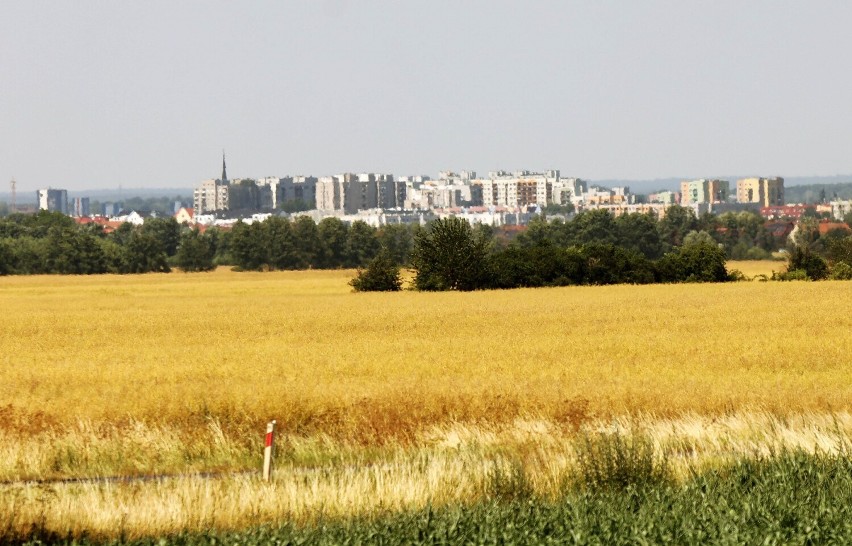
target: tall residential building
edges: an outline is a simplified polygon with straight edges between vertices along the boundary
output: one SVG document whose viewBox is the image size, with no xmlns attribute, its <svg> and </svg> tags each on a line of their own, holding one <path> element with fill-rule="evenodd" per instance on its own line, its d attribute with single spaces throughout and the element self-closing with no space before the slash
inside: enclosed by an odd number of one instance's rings
<svg viewBox="0 0 852 546">
<path fill-rule="evenodd" d="M 90 199 L 87 197 L 76 197 L 72 199 L 71 208 L 71 215 L 77 217 L 88 217 L 90 214 Z"/>
<path fill-rule="evenodd" d="M 345 173 L 338 175 L 319 178 L 316 184 L 316 209 L 323 211 L 342 211 L 347 214 L 354 214 L 361 210 L 380 208 L 393 208 L 400 205 L 395 204 L 399 192 L 393 180 L 393 175 L 385 174 L 367 173 L 361 174 Z"/>
<path fill-rule="evenodd" d="M 50 188 L 37 190 L 37 200 L 39 210 L 45 210 L 53 212 L 60 212 L 64 214 L 68 214 L 68 202 L 67 191 L 62 189 L 51 189 Z"/>
<path fill-rule="evenodd" d="M 684 181 L 681 182 L 681 204 L 685 206 L 693 204 L 716 203 L 722 203 L 728 200 L 730 193 L 730 184 L 728 181 L 716 179 L 696 179 L 698 180 Z"/>
<path fill-rule="evenodd" d="M 229 209 L 229 182 L 227 178 L 225 156 L 223 151 L 222 172 L 222 176 L 218 179 L 209 179 L 202 182 L 198 187 L 194 189 L 193 198 L 194 209 L 196 214 L 202 214 L 215 211 Z"/>
<path fill-rule="evenodd" d="M 758 177 L 741 179 L 737 181 L 737 201 L 740 203 L 758 203 L 762 207 L 780 206 L 785 204 L 784 193 L 784 179 L 780 177 L 766 178 L 759 178 Z"/>
<path fill-rule="evenodd" d="M 311 209 L 316 208 L 317 177 L 309 176 L 287 176 L 283 177 L 269 177 L 258 179 L 257 183 L 260 188 L 270 188 L 268 199 L 265 193 L 262 194 L 261 208 L 268 209 L 281 209 L 285 203 L 299 201 L 303 202 Z"/>
<path fill-rule="evenodd" d="M 193 196 L 194 209 L 198 215 L 221 210 L 229 209 L 229 183 L 220 179 L 209 179 L 202 182 L 199 186 L 194 189 Z"/>
<path fill-rule="evenodd" d="M 482 188 L 482 203 L 486 206 L 504 206 L 512 208 L 534 205 L 544 206 L 553 201 L 553 187 L 559 183 L 559 170 L 551 170 L 543 172 L 519 171 L 511 172 L 501 171 L 489 172 L 489 178 L 477 182 Z"/>
</svg>

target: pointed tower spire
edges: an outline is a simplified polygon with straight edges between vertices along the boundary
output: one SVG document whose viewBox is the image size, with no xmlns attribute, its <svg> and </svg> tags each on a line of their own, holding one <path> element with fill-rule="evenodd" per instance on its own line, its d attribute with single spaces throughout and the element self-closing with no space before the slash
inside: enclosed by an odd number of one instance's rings
<svg viewBox="0 0 852 546">
<path fill-rule="evenodd" d="M 222 174 L 222 181 L 224 182 L 228 182 L 226 171 L 226 168 L 225 153 L 223 149 L 223 153 Z"/>
</svg>

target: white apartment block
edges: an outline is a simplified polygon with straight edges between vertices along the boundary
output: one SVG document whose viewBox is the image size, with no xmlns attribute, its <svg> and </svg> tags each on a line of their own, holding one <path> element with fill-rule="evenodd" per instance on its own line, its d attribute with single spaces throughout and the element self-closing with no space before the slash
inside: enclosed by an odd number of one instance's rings
<svg viewBox="0 0 852 546">
<path fill-rule="evenodd" d="M 503 206 L 512 208 L 525 207 L 529 205 L 535 205 L 544 206 L 549 203 L 553 202 L 553 187 L 559 183 L 559 170 L 554 170 L 542 172 L 520 171 L 511 172 L 501 171 L 489 172 L 489 178 L 473 181 L 482 188 L 482 205 L 487 206 Z"/>
<path fill-rule="evenodd" d="M 354 214 L 361 210 L 366 210 L 380 208 L 394 208 L 399 207 L 399 196 L 401 192 L 404 200 L 405 184 L 394 181 L 393 175 L 387 174 L 366 173 L 358 174 L 347 173 L 328 177 L 322 177 L 317 181 L 316 190 L 316 206 L 319 211 L 342 211 L 347 214 Z"/>
<path fill-rule="evenodd" d="M 835 220 L 839 221 L 843 221 L 845 216 L 850 213 L 852 213 L 852 200 L 834 200 L 829 202 L 830 207 L 831 205 L 832 216 Z"/>
<path fill-rule="evenodd" d="M 265 177 L 257 180 L 258 187 L 269 187 L 271 191 L 271 208 L 276 209 L 281 208 L 284 203 L 288 202 L 301 201 L 307 204 L 312 208 L 316 207 L 317 198 L 317 191 L 318 179 L 315 177 L 298 175 L 300 176 L 270 177 Z"/>
<path fill-rule="evenodd" d="M 194 190 L 193 195 L 194 209 L 197 214 L 203 214 L 208 212 L 229 209 L 229 183 L 220 179 L 209 179 L 204 181 Z"/>
<path fill-rule="evenodd" d="M 60 212 L 63 214 L 68 214 L 68 203 L 67 190 L 61 189 L 48 189 L 37 190 L 37 201 L 39 210 L 44 210 L 52 212 Z"/>
</svg>

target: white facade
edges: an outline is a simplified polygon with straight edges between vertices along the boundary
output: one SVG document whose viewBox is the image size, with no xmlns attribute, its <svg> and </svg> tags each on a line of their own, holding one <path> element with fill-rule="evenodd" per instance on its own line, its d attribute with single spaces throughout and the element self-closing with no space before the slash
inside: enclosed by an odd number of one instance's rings
<svg viewBox="0 0 852 546">
<path fill-rule="evenodd" d="M 49 188 L 37 190 L 37 200 L 39 210 L 44 210 L 52 212 L 60 212 L 63 214 L 68 214 L 68 202 L 67 191 L 63 189 L 52 189 Z"/>
<path fill-rule="evenodd" d="M 193 203 L 196 214 L 202 214 L 221 210 L 225 210 L 229 208 L 229 184 L 227 180 L 215 179 L 209 179 L 202 182 L 193 192 Z"/>
</svg>

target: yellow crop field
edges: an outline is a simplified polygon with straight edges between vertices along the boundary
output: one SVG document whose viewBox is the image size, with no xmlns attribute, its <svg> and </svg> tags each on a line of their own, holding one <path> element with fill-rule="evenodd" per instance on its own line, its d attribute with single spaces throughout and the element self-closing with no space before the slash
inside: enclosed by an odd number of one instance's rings
<svg viewBox="0 0 852 546">
<path fill-rule="evenodd" d="M 772 445 L 807 445 L 835 449 L 852 434 L 851 316 L 843 304 L 852 294 L 852 284 L 841 282 L 577 287 L 460 293 L 355 294 L 347 284 L 353 271 L 237 273 L 222 269 L 212 273 L 82 277 L 0 277 L 0 481 L 71 477 L 248 470 L 258 468 L 264 423 L 277 418 L 280 432 L 278 481 L 271 487 L 245 475 L 214 481 L 190 477 L 140 485 L 55 485 L 47 498 L 41 486 L 8 483 L 0 501 L 0 513 L 14 509 L 16 529 L 41 521 L 62 532 L 108 534 L 120 519 L 128 536 L 213 526 L 231 527 L 283 517 L 308 520 L 317 509 L 329 514 L 416 506 L 477 496 L 492 466 L 516 457 L 533 468 L 535 488 L 550 492 L 573 463 L 571 440 L 579 431 L 611 428 L 648 431 L 660 446 L 684 454 L 682 469 Z M 781 268 L 778 262 L 728 265 L 752 276 L 758 267 Z M 139 514 L 108 507 L 138 503 Z M 193 519 L 206 509 L 218 519 Z"/>
</svg>

